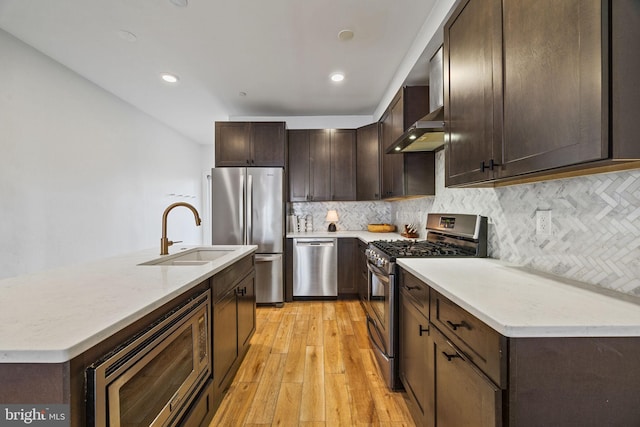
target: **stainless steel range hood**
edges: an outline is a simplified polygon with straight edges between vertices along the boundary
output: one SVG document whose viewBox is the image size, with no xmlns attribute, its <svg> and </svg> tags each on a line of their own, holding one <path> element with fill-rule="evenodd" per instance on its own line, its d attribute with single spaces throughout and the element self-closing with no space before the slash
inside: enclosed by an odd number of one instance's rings
<svg viewBox="0 0 640 427">
<path fill-rule="evenodd" d="M 402 152 L 433 151 L 440 147 L 444 144 L 444 108 L 440 106 L 426 116 L 416 122 L 399 138 L 390 147 L 386 153 Z"/>
<path fill-rule="evenodd" d="M 429 95 L 430 113 L 412 125 L 387 149 L 386 153 L 428 151 L 433 151 L 444 145 L 444 115 L 443 100 L 444 96 L 443 87 L 443 66 L 442 47 L 440 47 L 429 62 Z"/>
</svg>

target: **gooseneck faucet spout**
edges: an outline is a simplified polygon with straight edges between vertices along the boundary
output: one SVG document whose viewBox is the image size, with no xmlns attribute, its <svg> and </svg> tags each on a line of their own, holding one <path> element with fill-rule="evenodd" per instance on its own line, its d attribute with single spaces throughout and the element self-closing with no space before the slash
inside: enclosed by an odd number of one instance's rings
<svg viewBox="0 0 640 427">
<path fill-rule="evenodd" d="M 174 208 L 179 206 L 183 206 L 189 208 L 193 213 L 195 218 L 196 226 L 200 226 L 201 222 L 201 219 L 198 212 L 195 207 L 187 203 L 183 202 L 178 202 L 172 204 L 166 208 L 163 214 L 162 219 L 162 229 L 161 246 L 161 250 L 160 255 L 167 255 L 169 246 L 173 245 L 173 241 L 168 240 L 167 235 L 167 218 L 170 211 Z"/>
</svg>

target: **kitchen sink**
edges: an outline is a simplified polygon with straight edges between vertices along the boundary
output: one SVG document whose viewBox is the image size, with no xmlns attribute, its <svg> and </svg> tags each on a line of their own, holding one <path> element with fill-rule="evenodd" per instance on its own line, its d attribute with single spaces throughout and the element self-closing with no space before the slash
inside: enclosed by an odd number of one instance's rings
<svg viewBox="0 0 640 427">
<path fill-rule="evenodd" d="M 235 249 L 205 248 L 194 248 L 175 254 L 167 255 L 139 264 L 146 266 L 152 265 L 191 266 L 206 264 L 235 251 Z"/>
</svg>

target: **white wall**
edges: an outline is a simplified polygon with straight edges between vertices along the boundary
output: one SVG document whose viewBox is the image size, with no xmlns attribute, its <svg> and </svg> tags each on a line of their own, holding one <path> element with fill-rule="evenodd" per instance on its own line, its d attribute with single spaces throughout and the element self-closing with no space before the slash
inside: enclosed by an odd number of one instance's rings
<svg viewBox="0 0 640 427">
<path fill-rule="evenodd" d="M 200 209 L 202 190 L 202 147 L 76 74 L 49 58 L 0 30 L 1 74 L 4 82 L 0 86 L 0 264 L 0 278 L 8 277 L 152 247 L 159 247 L 162 213 L 165 207 L 176 201 L 187 201 Z M 185 208 L 176 208 L 169 217 L 169 238 L 195 244 L 201 243 L 201 231 L 196 227 L 191 212 Z"/>
</svg>

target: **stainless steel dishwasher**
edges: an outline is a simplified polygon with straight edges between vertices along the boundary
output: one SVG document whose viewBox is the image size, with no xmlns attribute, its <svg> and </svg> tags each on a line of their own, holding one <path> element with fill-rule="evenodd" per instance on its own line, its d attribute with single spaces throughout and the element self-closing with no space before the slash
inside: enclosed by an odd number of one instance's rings
<svg viewBox="0 0 640 427">
<path fill-rule="evenodd" d="M 295 238 L 293 242 L 294 249 L 293 256 L 293 297 L 337 297 L 337 238 Z"/>
</svg>

